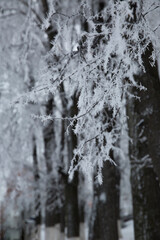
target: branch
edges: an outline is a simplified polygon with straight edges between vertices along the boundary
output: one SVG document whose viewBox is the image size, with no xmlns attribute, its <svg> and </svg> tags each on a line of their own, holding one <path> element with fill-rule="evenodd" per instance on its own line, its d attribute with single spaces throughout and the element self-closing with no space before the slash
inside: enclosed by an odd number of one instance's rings
<svg viewBox="0 0 160 240">
<path fill-rule="evenodd" d="M 42 20 L 33 7 L 32 9 L 31 7 L 31 10 L 34 14 L 41 25 L 43 23 Z M 28 3 L 22 0 L 19 0 L 19 1 L 29 8 L 29 7 Z"/>
<path fill-rule="evenodd" d="M 155 4 L 152 4 L 150 8 L 149 7 L 148 11 L 147 11 L 141 15 L 143 15 L 143 17 L 144 17 L 151 12 L 155 10 L 160 7 L 160 5 L 155 6 L 152 10 L 151 7 Z"/>
<path fill-rule="evenodd" d="M 120 108 L 118 108 L 118 109 L 114 117 L 115 118 L 112 118 L 108 124 L 108 126 L 102 130 L 101 129 L 100 133 L 93 137 L 85 141 L 84 144 L 85 144 L 95 139 L 97 139 L 97 137 L 98 137 L 104 132 L 108 130 L 108 133 L 110 129 L 108 128 L 113 127 L 113 124 L 116 120 L 118 114 L 120 110 Z"/>
</svg>

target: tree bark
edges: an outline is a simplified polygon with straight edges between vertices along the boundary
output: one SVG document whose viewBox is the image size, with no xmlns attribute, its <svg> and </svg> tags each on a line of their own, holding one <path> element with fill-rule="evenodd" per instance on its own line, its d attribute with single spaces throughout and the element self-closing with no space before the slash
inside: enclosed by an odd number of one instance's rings
<svg viewBox="0 0 160 240">
<path fill-rule="evenodd" d="M 69 238 L 74 237 L 78 237 L 79 235 L 79 216 L 78 197 L 78 172 L 76 171 L 72 180 L 71 182 L 68 177 L 65 190 L 66 202 L 66 218 L 67 236 Z M 74 155 L 73 152 L 74 150 L 77 146 L 77 138 L 72 129 L 70 127 L 69 134 L 69 135 L 67 139 L 68 154 L 68 158 L 69 166 Z M 75 93 L 72 98 L 73 102 L 71 107 L 69 111 L 69 116 L 74 116 L 76 115 L 78 111 L 77 106 L 77 102 L 76 93 Z"/>
<path fill-rule="evenodd" d="M 95 183 L 95 190 L 93 206 L 93 213 L 91 217 L 90 229 L 89 236 L 89 240 L 95 240 L 93 239 L 100 240 L 118 240 L 118 229 L 119 209 L 119 173 L 118 168 L 113 165 L 108 161 L 107 160 L 104 164 L 103 171 L 103 184 L 97 187 Z M 113 159 L 113 153 L 111 153 L 112 157 Z"/>
<path fill-rule="evenodd" d="M 53 175 L 53 161 L 54 163 L 53 155 L 55 148 L 55 141 L 54 126 L 52 121 L 50 121 L 47 125 L 44 130 L 44 136 L 45 152 L 45 156 L 47 171 L 48 182 L 47 187 L 47 193 L 46 212 L 46 227 L 52 227 L 57 224 L 60 223 L 60 208 L 57 207 L 59 206 L 53 206 L 55 205 L 55 201 L 54 200 L 56 195 L 58 191 L 59 190 L 55 188 L 59 186 L 57 186 L 55 177 Z M 52 115 L 53 111 L 54 103 L 53 97 L 51 94 L 50 96 L 46 106 L 46 114 L 48 115 Z"/>
<path fill-rule="evenodd" d="M 157 62 L 153 67 L 150 65 L 149 58 L 151 55 L 153 49 L 151 44 L 145 53 L 143 57 L 144 67 L 145 65 L 146 72 L 142 77 L 140 81 L 143 86 L 147 88 L 146 92 L 141 92 L 142 98 L 141 102 L 143 101 L 145 105 L 144 106 L 145 110 L 144 113 L 145 117 L 147 114 L 148 128 L 148 132 L 147 132 L 149 144 L 149 152 L 153 162 L 154 168 L 155 171 L 160 181 L 160 120 L 159 122 L 160 116 L 160 80 L 158 74 L 158 69 Z"/>
<path fill-rule="evenodd" d="M 120 181 L 119 172 L 118 168 L 117 168 L 108 161 L 107 160 L 104 164 L 102 173 L 103 177 L 103 182 L 100 187 L 96 182 L 94 185 L 94 190 L 93 209 L 91 217 L 89 233 L 89 240 L 118 240 L 118 230 L 119 208 L 119 185 Z M 103 16 L 99 14 L 95 21 L 99 23 L 96 29 L 97 33 L 102 33 L 102 25 L 104 22 Z M 95 5 L 99 13 L 104 9 L 108 2 L 109 1 L 101 0 L 96 2 L 97 6 Z M 94 40 L 93 48 L 95 49 L 99 47 L 100 41 L 102 36 L 97 36 Z M 112 111 L 111 112 L 106 109 L 111 119 L 113 118 Z M 110 156 L 113 160 L 113 151 L 110 152 Z M 108 132 L 112 129 L 107 129 Z M 94 7 L 94 0 L 93 2 L 93 9 Z"/>
<path fill-rule="evenodd" d="M 160 198 L 160 189 L 159 185 L 160 165 L 159 158 L 160 148 L 160 133 L 160 125 L 159 121 L 160 113 L 160 96 L 158 92 L 160 89 L 160 85 L 158 77 L 158 73 L 156 65 L 153 69 L 149 63 L 149 56 L 152 50 L 151 44 L 149 48 L 146 52 L 143 57 L 146 73 L 143 73 L 135 77 L 137 82 L 148 89 L 145 91 L 140 91 L 136 89 L 133 89 L 133 94 L 140 96 L 140 101 L 133 99 L 129 102 L 128 108 L 129 124 L 129 134 L 132 139 L 133 143 L 130 143 L 131 174 L 132 191 L 133 201 L 133 213 L 134 219 L 135 239 L 138 240 L 150 240 L 148 239 L 156 240 L 160 239 L 160 208 L 159 204 Z"/>
</svg>

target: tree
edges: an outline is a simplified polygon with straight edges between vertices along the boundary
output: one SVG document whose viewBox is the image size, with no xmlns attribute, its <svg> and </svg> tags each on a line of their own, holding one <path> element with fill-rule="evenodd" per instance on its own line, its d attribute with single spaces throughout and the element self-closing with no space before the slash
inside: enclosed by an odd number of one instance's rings
<svg viewBox="0 0 160 240">
<path fill-rule="evenodd" d="M 2 111 L 1 118 L 4 128 L 0 130 L 3 134 L 7 128 L 5 139 L 7 148 L 1 151 L 7 156 L 7 162 L 11 163 L 9 170 L 13 178 L 8 174 L 6 181 L 17 182 L 17 175 L 27 169 L 26 173 L 21 178 L 21 190 L 31 175 L 32 177 L 31 188 L 32 196 L 27 204 L 24 196 L 28 195 L 29 187 L 23 190 L 24 195 L 19 195 L 22 212 L 34 212 L 33 208 L 35 201 L 35 188 L 38 192 L 39 210 L 44 223 L 46 217 L 46 224 L 50 226 L 61 223 L 62 230 L 67 227 L 67 237 L 79 237 L 79 209 L 78 196 L 79 174 L 83 174 L 86 178 L 93 179 L 102 184 L 100 188 L 96 186 L 98 204 L 95 208 L 98 217 L 98 221 L 102 227 L 99 237 L 103 239 L 102 232 L 107 232 L 108 236 L 112 233 L 102 226 L 113 226 L 115 235 L 113 238 L 117 239 L 116 222 L 118 215 L 117 193 L 116 186 L 118 182 L 116 162 L 113 156 L 115 152 L 119 153 L 120 150 L 117 143 L 120 139 L 121 127 L 119 119 L 125 118 L 123 101 L 136 94 L 141 95 L 145 85 L 139 81 L 138 73 L 143 72 L 146 67 L 151 74 L 153 69 L 149 67 L 146 51 L 152 44 L 151 54 L 154 62 L 154 51 L 158 46 L 155 40 L 159 22 L 153 32 L 147 21 L 148 14 L 157 9 L 156 0 L 151 4 L 147 1 L 148 6 L 144 6 L 142 1 L 98 1 L 84 0 L 80 1 L 32 0 L 19 0 L 7 1 L 1 0 L 0 23 L 4 34 L 0 37 L 2 43 L 0 49 L 5 64 L 1 65 L 3 85 L 4 90 L 6 80 L 10 85 L 6 87 L 9 94 L 2 92 L 1 97 Z M 158 149 L 159 135 L 156 131 L 159 125 L 156 117 L 153 113 L 149 121 L 155 124 L 152 133 L 148 137 L 148 145 L 152 146 L 149 151 L 157 176 L 159 176 L 159 153 Z M 159 104 L 158 81 L 155 88 L 153 81 L 149 81 L 150 95 L 154 111 L 157 115 Z M 7 95 L 12 102 L 14 96 L 15 100 L 11 111 L 5 107 Z M 104 192 L 116 201 L 110 201 L 106 204 L 102 196 Z M 149 175 L 156 187 L 155 174 L 152 170 Z M 143 182 L 147 189 L 149 181 L 144 175 Z M 115 217 L 113 223 L 108 219 L 111 214 L 110 209 Z M 107 209 L 106 217 L 101 218 L 103 209 Z M 135 122 L 131 122 L 130 130 L 135 129 Z M 14 124 L 10 124 L 10 120 L 15 114 Z M 16 140 L 12 143 L 12 135 L 14 131 Z M 134 94 L 130 93 L 130 88 L 135 88 Z M 18 170 L 16 158 L 20 164 Z M 49 209 L 51 214 L 44 209 Z M 156 92 L 156 98 L 152 97 Z M 136 151 L 139 144 L 136 143 Z M 43 125 L 39 120 L 46 123 Z M 17 149 L 18 143 L 21 148 Z M 21 96 L 17 96 L 21 92 Z M 12 155 L 8 156 L 8 152 Z"/>
<path fill-rule="evenodd" d="M 145 71 L 141 71 L 140 73 L 135 75 L 135 79 L 137 83 L 142 85 L 145 87 L 145 91 L 141 91 L 135 88 L 131 90 L 134 95 L 139 97 L 139 100 L 134 99 L 130 100 L 128 104 L 129 128 L 129 133 L 134 143 L 130 143 L 130 148 L 131 168 L 132 166 L 131 175 L 133 203 L 134 224 L 135 228 L 135 239 L 159 239 L 159 213 L 160 211 L 158 201 L 159 203 L 159 180 L 158 178 L 159 174 L 156 157 L 159 151 L 157 147 L 155 152 L 155 138 L 157 143 L 159 140 L 154 132 L 154 128 L 156 125 L 156 131 L 159 132 L 159 126 L 160 125 L 156 124 L 158 118 L 158 114 L 156 112 L 157 105 L 159 101 L 159 96 L 155 94 L 159 87 L 159 78 L 158 74 L 157 61 L 154 66 L 150 64 L 150 59 L 153 52 L 153 43 L 149 43 L 147 50 L 143 53 L 142 58 Z M 153 139 L 153 133 L 154 135 L 154 141 Z M 146 14 L 150 11 L 146 12 Z"/>
<path fill-rule="evenodd" d="M 150 140 L 154 130 L 151 129 L 155 127 L 153 119 L 155 119 L 159 116 L 150 110 L 155 104 L 152 99 L 152 93 L 154 90 L 154 86 L 155 84 L 157 89 L 159 84 L 159 79 L 158 75 L 157 66 L 153 67 L 147 64 L 148 60 L 148 56 L 151 52 L 151 45 L 150 48 L 145 52 L 144 57 L 144 62 L 146 69 L 146 73 L 143 73 L 136 77 L 137 82 L 141 83 L 142 85 L 146 87 L 146 91 L 137 91 L 136 89 L 132 90 L 133 94 L 140 97 L 140 101 L 135 99 L 130 102 L 128 107 L 129 121 L 129 126 L 130 136 L 133 140 L 133 143 L 130 144 L 130 154 L 132 170 L 131 173 L 132 190 L 133 200 L 134 226 L 135 224 L 135 235 L 136 239 L 159 239 L 160 237 L 159 229 L 160 219 L 159 198 L 160 196 L 159 179 L 156 173 L 158 172 L 157 166 L 155 163 L 156 160 L 151 153 L 152 153 L 153 149 L 153 143 L 151 144 Z M 158 103 L 158 97 L 153 100 Z M 158 125 L 156 125 L 158 132 Z M 154 117 L 151 115 L 154 114 Z M 158 149 L 155 150 L 158 152 Z"/>
</svg>

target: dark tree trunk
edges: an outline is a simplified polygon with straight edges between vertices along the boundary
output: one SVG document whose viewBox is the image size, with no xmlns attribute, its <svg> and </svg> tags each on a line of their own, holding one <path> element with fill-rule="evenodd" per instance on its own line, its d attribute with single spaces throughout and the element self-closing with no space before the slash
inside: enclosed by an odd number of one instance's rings
<svg viewBox="0 0 160 240">
<path fill-rule="evenodd" d="M 22 210 L 21 217 L 21 240 L 25 240 L 25 238 L 27 234 L 27 232 L 25 226 L 25 210 Z"/>
<path fill-rule="evenodd" d="M 35 230 L 34 228 L 35 238 L 37 240 L 39 238 L 38 233 L 38 227 L 41 223 L 41 210 L 40 212 L 41 206 L 40 189 L 39 185 L 40 181 L 39 169 L 37 155 L 37 149 L 35 137 L 33 137 L 33 167 L 34 175 L 35 195 L 34 205 L 35 217 Z"/>
<path fill-rule="evenodd" d="M 2 202 L 0 202 L 0 239 L 4 240 L 5 232 L 5 227 L 4 226 L 5 222 L 4 219 L 5 221 L 4 216 L 4 207 Z"/>
<path fill-rule="evenodd" d="M 160 94 L 157 92 L 160 91 L 160 83 L 159 83 L 157 67 L 152 68 L 149 62 L 149 56 L 153 47 L 150 46 L 143 57 L 146 72 L 136 77 L 137 82 L 140 83 L 148 89 L 145 91 L 138 91 L 137 89 L 133 89 L 133 93 L 139 96 L 140 100 L 131 100 L 128 106 L 129 126 L 129 134 L 133 141 L 130 145 L 131 173 L 131 178 L 133 202 L 133 210 L 135 234 L 135 240 L 160 240 L 160 189 L 158 177 L 160 174 L 160 162 L 158 157 L 160 156 L 160 125 L 159 121 L 160 113 Z"/>
<path fill-rule="evenodd" d="M 60 212 L 60 228 L 62 233 L 66 232 L 65 231 L 65 224 L 66 226 L 65 219 L 65 187 L 67 180 L 67 174 L 66 174 L 64 169 L 65 169 L 64 155 L 65 149 L 66 140 L 65 138 L 66 124 L 64 120 L 62 119 L 66 117 L 67 99 L 66 100 L 65 95 L 63 83 L 62 82 L 60 89 L 61 98 L 62 104 L 62 114 L 61 129 L 61 133 L 60 139 L 61 137 L 60 146 L 60 167 L 59 171 L 61 176 L 60 175 L 61 182 L 63 186 L 63 190 L 62 190 L 64 194 L 63 195 L 64 197 L 62 199 L 62 206 Z"/>
<path fill-rule="evenodd" d="M 68 178 L 67 180 L 65 192 L 66 200 L 66 218 L 67 236 L 68 238 L 73 237 L 78 237 L 79 235 L 79 216 L 78 197 L 78 172 L 75 172 L 74 176 L 72 181 L 71 182 Z M 69 135 L 67 139 L 68 153 L 68 160 L 69 166 L 73 157 L 73 152 L 74 150 L 77 146 L 77 138 L 72 129 L 70 127 L 69 134 Z M 70 115 L 68 116 L 74 116 L 76 115 L 78 111 L 77 107 L 77 103 L 76 92 L 72 98 L 73 102 L 68 114 Z"/>
<path fill-rule="evenodd" d="M 120 181 L 119 170 L 107 160 L 104 164 L 102 173 L 103 175 L 103 182 L 100 187 L 96 182 L 94 185 L 94 190 L 93 209 L 91 217 L 89 233 L 89 240 L 118 240 L 118 230 L 119 208 L 119 185 Z M 97 32 L 100 33 L 102 32 L 102 24 L 105 22 L 101 14 L 94 20 L 99 23 L 96 29 Z M 106 6 L 109 1 L 102 0 L 95 2 L 97 4 L 96 9 L 98 6 L 98 12 L 101 12 Z M 94 43 L 93 48 L 98 49 L 102 36 L 98 36 L 98 37 L 94 39 Z M 112 112 L 110 112 L 106 109 L 111 119 L 113 118 Z M 110 156 L 113 160 L 113 153 L 111 150 Z M 106 129 L 109 131 L 112 129 Z M 94 0 L 93 3 L 94 6 Z"/>
<path fill-rule="evenodd" d="M 120 181 L 118 168 L 113 165 L 108 161 L 104 163 L 103 172 L 103 185 L 99 186 L 95 184 L 95 190 L 93 206 L 93 213 L 91 217 L 90 229 L 89 236 L 89 240 L 95 240 L 93 239 L 100 240 L 118 240 L 118 230 L 119 208 L 119 179 Z"/>
<path fill-rule="evenodd" d="M 52 121 L 50 121 L 46 126 L 44 130 L 44 136 L 45 152 L 45 156 L 47 171 L 47 181 L 48 183 L 46 187 L 47 187 L 47 192 L 46 211 L 46 227 L 53 227 L 55 224 L 60 223 L 60 208 L 57 206 L 55 206 L 56 195 L 59 190 L 56 188 L 58 188 L 56 180 L 53 175 L 53 171 L 52 173 L 53 167 L 53 161 L 54 163 L 53 155 L 54 157 L 53 153 L 55 149 L 55 141 L 54 126 Z M 53 113 L 54 102 L 53 97 L 51 94 L 50 96 L 46 106 L 46 114 L 48 115 L 52 115 Z"/>
<path fill-rule="evenodd" d="M 46 212 L 46 227 L 53 227 L 55 224 L 60 223 L 61 219 L 61 213 L 60 215 L 61 210 L 59 206 L 55 206 L 55 197 L 57 193 L 60 190 L 56 189 L 57 183 L 56 179 L 52 176 L 53 164 L 54 160 L 53 157 L 53 153 L 55 149 L 55 139 L 54 128 L 54 124 L 51 120 L 44 129 L 44 136 L 45 152 L 45 156 L 47 171 L 48 180 L 47 191 Z M 48 37 L 48 43 L 49 51 L 52 47 L 52 46 L 51 42 L 54 38 L 57 33 L 52 25 L 50 25 L 50 26 L 46 31 L 46 33 Z M 54 99 L 52 95 L 53 94 L 50 94 L 49 99 L 46 105 L 46 114 L 48 115 L 52 115 L 53 113 L 54 103 Z M 47 0 L 41 0 L 42 11 L 45 18 L 46 18 L 49 11 L 49 7 L 48 2 Z"/>
<path fill-rule="evenodd" d="M 146 71 L 146 72 L 140 79 L 141 84 L 147 88 L 147 92 L 141 92 L 142 98 L 141 102 L 144 102 L 144 107 L 141 108 L 145 109 L 144 113 L 147 118 L 148 127 L 147 132 L 149 144 L 149 150 L 150 156 L 152 159 L 154 167 L 154 169 L 160 181 L 160 80 L 158 74 L 158 70 L 157 63 L 153 68 L 150 64 L 149 58 L 153 49 L 151 45 L 150 45 L 145 53 L 143 57 L 144 64 Z"/>
<path fill-rule="evenodd" d="M 79 235 L 79 220 L 78 203 L 78 188 L 77 190 L 78 182 L 78 173 L 76 172 L 72 181 L 73 182 L 68 182 L 68 184 L 66 184 L 65 194 L 66 196 L 66 218 L 67 236 L 69 238 L 74 237 L 78 237 Z"/>
</svg>

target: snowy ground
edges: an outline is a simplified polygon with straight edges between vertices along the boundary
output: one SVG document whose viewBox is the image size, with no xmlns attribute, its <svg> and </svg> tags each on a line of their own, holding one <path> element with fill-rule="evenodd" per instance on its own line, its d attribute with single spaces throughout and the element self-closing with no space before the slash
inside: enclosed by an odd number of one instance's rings
<svg viewBox="0 0 160 240">
<path fill-rule="evenodd" d="M 119 239 L 122 240 L 134 240 L 133 224 L 133 223 L 132 219 L 131 221 L 126 222 L 126 227 L 121 229 L 122 233 L 122 238 Z"/>
</svg>

